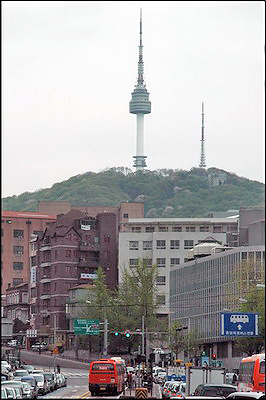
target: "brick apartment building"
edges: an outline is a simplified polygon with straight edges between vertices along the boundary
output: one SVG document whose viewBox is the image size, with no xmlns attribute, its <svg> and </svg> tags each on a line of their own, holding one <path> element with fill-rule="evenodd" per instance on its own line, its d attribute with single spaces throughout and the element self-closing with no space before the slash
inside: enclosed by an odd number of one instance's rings
<svg viewBox="0 0 266 400">
<path fill-rule="evenodd" d="M 1 260 L 2 264 L 1 285 L 1 292 L 4 296 L 9 284 L 12 287 L 24 282 L 28 282 L 30 269 L 29 262 L 29 244 L 32 234 L 37 234 L 44 231 L 47 225 L 51 222 L 55 221 L 56 217 L 53 215 L 43 214 L 45 213 L 29 212 L 7 211 L 3 210 L 1 216 Z"/>
<path fill-rule="evenodd" d="M 35 328 L 43 335 L 52 338 L 57 343 L 66 343 L 69 330 L 69 321 L 66 317 L 66 303 L 69 293 L 69 289 L 80 283 L 89 283 L 94 281 L 89 278 L 96 273 L 97 269 L 101 266 L 106 274 L 106 282 L 109 288 L 115 288 L 118 282 L 118 243 L 117 220 L 116 215 L 111 213 L 100 213 L 95 218 L 78 210 L 73 210 L 66 214 L 58 215 L 56 222 L 47 227 L 43 235 L 38 237 L 35 243 L 36 251 L 35 260 L 31 263 L 37 272 L 31 274 L 35 282 L 31 282 L 31 308 L 30 313 L 35 316 Z"/>
</svg>

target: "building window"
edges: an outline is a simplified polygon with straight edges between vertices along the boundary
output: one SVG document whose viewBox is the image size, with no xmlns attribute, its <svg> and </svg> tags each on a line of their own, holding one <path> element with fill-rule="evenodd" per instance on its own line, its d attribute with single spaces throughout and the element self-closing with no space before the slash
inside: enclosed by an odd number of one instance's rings
<svg viewBox="0 0 266 400">
<path fill-rule="evenodd" d="M 164 240 L 157 240 L 156 243 L 156 248 L 159 249 L 165 249 L 166 247 L 166 241 Z"/>
<path fill-rule="evenodd" d="M 172 232 L 182 232 L 182 226 L 173 226 L 172 228 Z"/>
<path fill-rule="evenodd" d="M 220 225 L 214 225 L 213 230 L 214 233 L 222 233 L 222 226 Z"/>
<path fill-rule="evenodd" d="M 152 267 L 152 259 L 150 258 L 145 259 L 143 261 L 145 266 L 146 265 L 148 267 Z"/>
<path fill-rule="evenodd" d="M 55 260 L 56 259 L 58 254 L 57 250 L 55 250 L 54 255 Z"/>
<path fill-rule="evenodd" d="M 187 226 L 186 228 L 186 232 L 195 232 L 195 226 Z"/>
<path fill-rule="evenodd" d="M 165 295 L 157 295 L 156 298 L 156 304 L 161 305 L 165 305 L 166 303 L 166 299 Z"/>
<path fill-rule="evenodd" d="M 14 230 L 13 233 L 13 237 L 15 238 L 22 239 L 24 236 L 24 231 L 22 230 Z"/>
<path fill-rule="evenodd" d="M 128 218 L 128 213 L 124 213 L 123 216 L 123 218 Z"/>
<path fill-rule="evenodd" d="M 193 240 L 185 240 L 184 243 L 184 249 L 189 249 L 193 248 L 194 242 Z"/>
<path fill-rule="evenodd" d="M 157 258 L 156 261 L 157 267 L 165 267 L 166 266 L 165 263 L 165 258 Z"/>
<path fill-rule="evenodd" d="M 246 261 L 247 259 L 247 252 L 242 252 L 242 261 Z"/>
<path fill-rule="evenodd" d="M 1 235 L 3 238 L 4 234 L 4 229 L 1 229 Z"/>
<path fill-rule="evenodd" d="M 156 280 L 157 285 L 165 285 L 166 283 L 166 277 L 164 276 L 158 276 Z"/>
<path fill-rule="evenodd" d="M 152 241 L 143 241 L 143 250 L 152 250 Z"/>
<path fill-rule="evenodd" d="M 16 286 L 23 282 L 23 279 L 21 278 L 13 278 L 13 286 Z"/>
<path fill-rule="evenodd" d="M 256 261 L 261 261 L 261 252 L 260 251 L 256 251 Z"/>
<path fill-rule="evenodd" d="M 13 270 L 15 271 L 19 271 L 23 270 L 23 262 L 13 262 Z"/>
<path fill-rule="evenodd" d="M 137 250 L 139 249 L 139 245 L 138 241 L 129 241 L 129 250 Z"/>
<path fill-rule="evenodd" d="M 133 227 L 135 226 L 131 227 L 131 232 L 136 232 L 134 233 L 138 232 L 137 233 L 141 232 L 141 227 L 137 226 Z"/>
<path fill-rule="evenodd" d="M 154 232 L 154 227 L 145 227 L 145 232 L 150 233 Z"/>
<path fill-rule="evenodd" d="M 178 240 L 171 240 L 170 243 L 170 249 L 179 249 L 180 243 L 180 241 Z"/>
<path fill-rule="evenodd" d="M 180 258 L 171 258 L 170 261 L 170 267 L 172 267 L 176 265 L 179 265 L 180 263 Z"/>
<path fill-rule="evenodd" d="M 136 267 L 138 264 L 138 259 L 129 259 L 129 265 L 132 269 L 132 267 Z"/>
<path fill-rule="evenodd" d="M 159 226 L 159 232 L 168 232 L 168 227 L 166 226 Z"/>
<path fill-rule="evenodd" d="M 65 254 L 67 258 L 71 258 L 71 250 L 70 249 L 66 249 L 65 252 Z"/>
<path fill-rule="evenodd" d="M 13 246 L 13 254 L 16 255 L 20 256 L 24 254 L 24 250 L 23 246 Z"/>
</svg>

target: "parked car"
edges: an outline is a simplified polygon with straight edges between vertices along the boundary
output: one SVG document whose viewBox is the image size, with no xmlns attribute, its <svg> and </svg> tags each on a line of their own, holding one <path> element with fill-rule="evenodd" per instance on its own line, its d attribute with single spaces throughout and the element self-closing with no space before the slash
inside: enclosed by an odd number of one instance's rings
<svg viewBox="0 0 266 400">
<path fill-rule="evenodd" d="M 24 364 L 23 363 L 22 368 L 26 370 L 30 373 L 32 373 L 32 372 L 35 368 L 31 365 Z"/>
<path fill-rule="evenodd" d="M 22 384 L 23 397 L 27 399 L 33 399 L 34 395 L 33 397 L 33 392 L 30 384 L 26 382 L 21 382 Z"/>
<path fill-rule="evenodd" d="M 33 375 L 36 380 L 39 391 L 40 394 L 44 394 L 44 395 L 48 393 L 49 392 L 49 388 L 48 383 L 46 379 L 43 374 L 35 374 Z"/>
<path fill-rule="evenodd" d="M 7 388 L 1 386 L 1 399 L 8 399 L 8 393 Z"/>
<path fill-rule="evenodd" d="M 54 379 L 53 373 L 51 372 L 44 372 L 43 374 L 46 379 L 48 383 L 49 389 L 49 391 L 54 391 L 55 389 L 56 383 Z"/>
<path fill-rule="evenodd" d="M 7 398 L 10 399 L 17 399 L 16 392 L 14 388 L 12 387 L 6 387 L 5 389 L 7 394 Z M 2 387 L 1 389 L 1 395 L 2 393 Z"/>
<path fill-rule="evenodd" d="M 18 399 L 22 399 L 23 397 L 23 393 L 22 386 L 21 382 L 13 380 L 11 381 L 9 381 L 1 382 L 1 387 L 12 388 L 15 390 L 15 398 Z"/>
<path fill-rule="evenodd" d="M 34 377 L 35 376 L 30 375 L 29 376 L 25 376 L 21 378 L 21 383 L 26 382 L 30 384 L 32 392 L 33 392 L 33 398 L 37 398 L 39 389 L 38 388 L 37 383 Z"/>
<path fill-rule="evenodd" d="M 15 371 L 14 371 L 13 375 L 13 379 L 16 380 L 22 380 L 20 379 L 24 376 L 28 376 L 29 374 L 29 372 L 25 369 L 19 369 Z"/>
<path fill-rule="evenodd" d="M 60 376 L 61 374 L 62 382 L 62 386 L 65 387 L 67 386 L 67 377 L 63 374 L 61 372 Z"/>
<path fill-rule="evenodd" d="M 202 384 L 198 385 L 194 393 L 195 396 L 206 396 L 210 397 L 213 396 L 213 397 L 217 396 L 226 397 L 231 393 L 236 392 L 237 390 L 236 386 L 235 386 L 228 384 L 213 384 L 210 383 L 206 384 Z"/>
<path fill-rule="evenodd" d="M 5 360 L 1 360 L 1 367 L 3 367 L 9 371 L 10 373 L 11 369 L 11 365 Z"/>
<path fill-rule="evenodd" d="M 42 369 L 35 369 L 35 367 L 31 374 L 43 374 L 45 371 Z"/>
<path fill-rule="evenodd" d="M 7 345 L 12 347 L 16 347 L 18 343 L 17 340 L 10 340 L 7 344 Z"/>
<path fill-rule="evenodd" d="M 240 400 L 244 400 L 261 399 L 265 399 L 265 393 L 261 392 L 235 392 L 230 394 L 226 397 L 229 399 Z"/>
<path fill-rule="evenodd" d="M 62 379 L 61 374 L 57 373 L 54 375 L 56 376 L 56 380 L 57 384 L 56 383 L 57 388 L 61 388 L 63 385 L 63 377 Z"/>
</svg>

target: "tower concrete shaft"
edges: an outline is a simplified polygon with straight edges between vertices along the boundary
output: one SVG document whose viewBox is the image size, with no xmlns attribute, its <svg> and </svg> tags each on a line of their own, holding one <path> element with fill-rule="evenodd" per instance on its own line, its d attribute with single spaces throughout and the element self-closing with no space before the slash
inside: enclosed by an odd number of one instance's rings
<svg viewBox="0 0 266 400">
<path fill-rule="evenodd" d="M 205 152 L 205 148 L 204 129 L 204 103 L 202 103 L 202 119 L 201 136 L 201 151 L 200 162 L 199 167 L 202 168 L 206 168 Z"/>
<path fill-rule="evenodd" d="M 144 81 L 144 65 L 143 56 L 142 33 L 142 10 L 140 10 L 140 39 L 139 52 L 138 71 L 138 75 L 137 82 L 133 91 L 131 100 L 129 104 L 130 109 L 130 113 L 137 115 L 137 135 L 136 152 L 136 156 L 133 156 L 134 160 L 134 166 L 138 170 L 142 169 L 146 167 L 146 163 L 145 159 L 147 158 L 144 154 L 144 114 L 151 113 L 151 103 L 149 100 L 149 94 L 146 88 Z"/>
</svg>

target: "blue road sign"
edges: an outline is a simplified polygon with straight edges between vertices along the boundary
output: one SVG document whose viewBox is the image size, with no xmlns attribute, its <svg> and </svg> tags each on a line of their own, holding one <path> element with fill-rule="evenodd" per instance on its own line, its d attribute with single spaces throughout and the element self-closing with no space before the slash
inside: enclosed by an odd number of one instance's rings
<svg viewBox="0 0 266 400">
<path fill-rule="evenodd" d="M 220 326 L 220 332 L 221 336 L 249 337 L 255 336 L 259 336 L 258 323 L 258 313 L 254 313 L 246 312 L 248 313 L 238 312 L 228 312 L 224 313 L 221 313 Z"/>
</svg>

